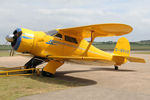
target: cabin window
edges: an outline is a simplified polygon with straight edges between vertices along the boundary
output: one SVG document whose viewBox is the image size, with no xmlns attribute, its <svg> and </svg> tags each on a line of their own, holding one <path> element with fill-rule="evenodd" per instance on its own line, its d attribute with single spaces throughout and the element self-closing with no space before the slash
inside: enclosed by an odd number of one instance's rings
<svg viewBox="0 0 150 100">
<path fill-rule="evenodd" d="M 53 36 L 57 34 L 59 32 L 56 30 L 51 30 L 47 32 L 44 32 L 48 35 Z"/>
<path fill-rule="evenodd" d="M 54 36 L 55 37 L 62 39 L 62 34 L 59 33 Z"/>
<path fill-rule="evenodd" d="M 76 43 L 78 43 L 76 39 L 77 38 L 75 38 L 68 36 L 65 35 L 65 40 L 70 42 L 78 44 Z"/>
</svg>

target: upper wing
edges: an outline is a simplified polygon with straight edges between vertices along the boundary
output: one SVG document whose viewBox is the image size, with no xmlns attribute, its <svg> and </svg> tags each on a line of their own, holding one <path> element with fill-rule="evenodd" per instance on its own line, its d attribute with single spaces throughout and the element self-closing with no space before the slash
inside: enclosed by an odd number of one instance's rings
<svg viewBox="0 0 150 100">
<path fill-rule="evenodd" d="M 68 28 L 62 29 L 58 29 L 59 33 L 65 34 L 73 36 L 80 38 L 87 38 L 91 37 L 91 32 L 94 32 L 94 36 L 97 37 L 105 37 L 114 36 L 118 36 L 130 33 L 133 30 L 131 26 L 125 24 L 113 23 L 109 23 L 107 24 L 99 24 L 84 26 L 78 27 Z"/>
</svg>

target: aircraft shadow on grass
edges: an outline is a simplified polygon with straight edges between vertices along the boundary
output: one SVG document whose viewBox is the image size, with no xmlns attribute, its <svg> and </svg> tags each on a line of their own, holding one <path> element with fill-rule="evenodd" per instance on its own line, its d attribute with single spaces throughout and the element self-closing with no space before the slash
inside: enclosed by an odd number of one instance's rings
<svg viewBox="0 0 150 100">
<path fill-rule="evenodd" d="M 88 70 L 76 70 L 64 71 L 60 71 L 56 72 L 55 77 L 53 78 L 45 77 L 44 79 L 41 75 L 39 78 L 36 76 L 26 76 L 31 78 L 33 78 L 31 79 L 37 80 L 41 82 L 51 83 L 58 84 L 62 84 L 68 86 L 71 84 L 75 84 L 75 86 L 85 86 L 94 85 L 98 83 L 94 80 L 88 79 L 77 77 L 72 76 L 68 75 L 65 74 L 76 73 L 86 72 L 97 71 L 108 71 L 123 72 L 135 72 L 135 70 L 122 69 L 118 70 L 117 71 L 112 68 L 92 68 Z M 60 80 L 70 82 L 70 84 L 65 84 L 63 82 L 57 81 Z"/>
</svg>

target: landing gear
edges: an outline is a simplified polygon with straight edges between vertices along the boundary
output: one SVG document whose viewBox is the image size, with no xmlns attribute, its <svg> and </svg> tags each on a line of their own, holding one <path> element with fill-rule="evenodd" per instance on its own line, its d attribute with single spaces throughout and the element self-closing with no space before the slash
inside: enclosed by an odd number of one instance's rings
<svg viewBox="0 0 150 100">
<path fill-rule="evenodd" d="M 45 58 L 37 57 L 33 57 L 32 59 L 27 62 L 24 66 L 25 66 L 25 69 L 33 68 L 37 68 L 35 67 L 37 66 L 43 63 L 43 61 L 44 63 L 46 59 Z M 27 71 L 27 73 L 32 73 L 32 70 L 28 70 L 30 71 Z M 34 70 L 33 72 L 35 72 Z"/>
<path fill-rule="evenodd" d="M 50 60 L 44 68 L 43 67 L 42 74 L 43 76 L 52 77 L 54 77 L 55 74 L 57 69 L 63 64 L 65 63 L 61 61 L 51 60 Z"/>
<path fill-rule="evenodd" d="M 119 69 L 118 66 L 114 66 L 116 71 L 117 70 Z"/>
<path fill-rule="evenodd" d="M 56 69 L 60 67 L 64 62 L 54 60 L 50 60 L 46 58 L 37 57 L 33 57 L 32 59 L 25 64 L 25 69 L 34 68 L 36 68 L 36 66 L 43 63 L 44 62 L 48 62 L 48 63 L 43 69 L 41 74 L 44 76 L 50 77 L 54 77 L 54 75 L 56 71 Z M 32 71 L 27 71 L 27 73 L 32 73 L 36 71 L 34 71 L 30 70 Z"/>
<path fill-rule="evenodd" d="M 47 72 L 42 70 L 42 75 L 48 77 L 53 78 L 54 76 L 54 74 Z"/>
</svg>

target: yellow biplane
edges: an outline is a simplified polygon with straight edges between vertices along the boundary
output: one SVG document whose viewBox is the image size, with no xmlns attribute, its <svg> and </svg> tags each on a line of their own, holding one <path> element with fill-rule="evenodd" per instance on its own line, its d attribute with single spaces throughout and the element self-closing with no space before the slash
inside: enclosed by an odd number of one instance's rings
<svg viewBox="0 0 150 100">
<path fill-rule="evenodd" d="M 44 62 L 48 62 L 46 66 L 44 67 L 42 71 L 42 75 L 47 76 L 53 76 L 55 73 L 57 68 L 58 68 L 66 62 L 70 62 L 78 64 L 95 65 L 101 66 L 106 65 L 114 65 L 116 71 L 117 69 L 118 71 L 118 66 L 122 65 L 128 61 L 133 62 L 145 63 L 145 60 L 141 58 L 133 57 L 130 56 L 130 45 L 128 41 L 125 37 L 121 37 L 118 41 L 115 48 L 113 53 L 108 53 L 101 50 L 100 50 L 92 45 L 93 42 L 96 37 L 102 37 L 119 36 L 130 33 L 133 30 L 131 26 L 123 24 L 115 23 L 110 23 L 106 24 L 100 24 L 92 25 L 77 27 L 61 29 L 57 29 L 46 32 L 37 31 L 33 31 L 28 29 L 21 28 L 17 28 L 13 33 L 12 35 L 7 35 L 6 38 L 7 41 L 11 42 L 11 47 L 18 52 L 27 53 L 32 54 L 34 57 L 29 61 L 25 64 L 27 70 L 29 68 L 34 68 L 38 65 Z M 86 42 L 85 38 L 91 38 L 90 42 Z"/>
</svg>

